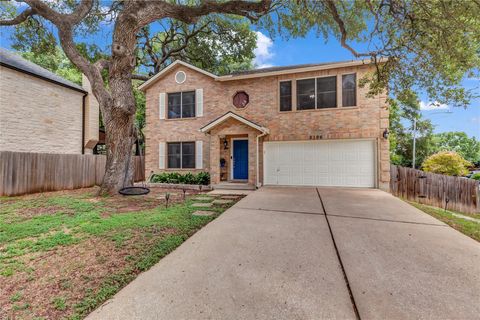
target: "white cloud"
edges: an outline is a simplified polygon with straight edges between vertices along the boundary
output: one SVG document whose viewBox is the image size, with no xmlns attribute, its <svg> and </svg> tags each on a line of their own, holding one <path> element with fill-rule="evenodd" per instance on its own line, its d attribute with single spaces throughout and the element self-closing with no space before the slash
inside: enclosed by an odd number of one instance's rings
<svg viewBox="0 0 480 320">
<path fill-rule="evenodd" d="M 259 31 L 256 31 L 257 36 L 256 47 L 254 50 L 255 57 L 254 60 L 254 65 L 258 68 L 265 68 L 273 66 L 270 61 L 273 58 L 274 54 L 271 50 L 273 45 L 273 40 Z"/>
<path fill-rule="evenodd" d="M 471 122 L 480 124 L 480 117 L 472 117 L 471 120 Z"/>
<path fill-rule="evenodd" d="M 425 111 L 436 110 L 448 110 L 449 108 L 450 107 L 446 104 L 442 104 L 437 101 L 433 102 L 428 102 L 420 101 L 420 109 Z"/>
</svg>

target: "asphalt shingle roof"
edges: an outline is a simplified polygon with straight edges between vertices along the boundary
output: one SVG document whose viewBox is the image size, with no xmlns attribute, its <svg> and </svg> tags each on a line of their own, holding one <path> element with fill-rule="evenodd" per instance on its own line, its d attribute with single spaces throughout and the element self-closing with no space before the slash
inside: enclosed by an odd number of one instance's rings
<svg viewBox="0 0 480 320">
<path fill-rule="evenodd" d="M 307 64 L 291 65 L 287 66 L 269 67 L 243 71 L 239 71 L 228 74 L 229 75 L 234 76 L 247 75 L 261 73 L 273 72 L 290 70 L 293 69 L 298 69 L 311 67 L 315 67 L 327 65 L 333 65 L 356 61 L 354 60 L 349 60 L 347 61 L 326 62 L 324 63 Z"/>
<path fill-rule="evenodd" d="M 80 86 L 57 75 L 40 66 L 29 61 L 16 54 L 5 49 L 0 47 L 0 64 L 11 67 L 18 70 L 41 77 L 65 86 L 78 90 L 85 92 L 85 89 Z"/>
</svg>

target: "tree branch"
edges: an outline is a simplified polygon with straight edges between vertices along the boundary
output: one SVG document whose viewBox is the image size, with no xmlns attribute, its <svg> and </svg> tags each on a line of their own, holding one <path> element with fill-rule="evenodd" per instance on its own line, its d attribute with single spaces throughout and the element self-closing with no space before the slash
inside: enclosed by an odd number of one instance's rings
<svg viewBox="0 0 480 320">
<path fill-rule="evenodd" d="M 14 18 L 9 20 L 0 20 L 0 26 L 7 26 L 16 25 L 21 23 L 25 21 L 30 17 L 36 14 L 36 12 L 34 9 L 30 8 L 28 9 L 27 9 L 20 14 Z"/>
<path fill-rule="evenodd" d="M 139 28 L 149 24 L 154 21 L 166 17 L 170 17 L 184 22 L 190 24 L 195 23 L 199 17 L 214 13 L 233 14 L 246 17 L 251 20 L 257 20 L 271 9 L 272 0 L 263 0 L 256 2 L 240 0 L 235 0 L 224 2 L 205 0 L 199 5 L 195 6 L 183 5 L 161 1 L 149 1 L 138 8 L 138 16 Z"/>
<path fill-rule="evenodd" d="M 137 74 L 133 74 L 132 77 L 132 79 L 137 80 L 139 80 L 146 81 L 150 79 L 150 77 L 143 75 Z"/>
<path fill-rule="evenodd" d="M 334 0 L 324 0 L 325 3 L 340 31 L 341 35 L 340 41 L 342 46 L 353 54 L 356 58 L 365 57 L 373 57 L 378 56 L 379 52 L 374 51 L 366 53 L 359 53 L 352 47 L 347 43 L 348 35 L 345 24 L 338 11 Z"/>
<path fill-rule="evenodd" d="M 93 0 L 82 0 L 72 13 L 68 14 L 63 14 L 56 11 L 40 0 L 25 0 L 26 3 L 42 17 L 52 22 L 57 27 L 61 46 L 66 55 L 72 62 L 77 67 L 86 75 L 90 82 L 97 98 L 101 104 L 112 98 L 104 86 L 101 71 L 106 67 L 104 62 L 94 65 L 80 54 L 73 39 L 73 28 L 79 23 L 88 15 L 93 6 Z"/>
</svg>

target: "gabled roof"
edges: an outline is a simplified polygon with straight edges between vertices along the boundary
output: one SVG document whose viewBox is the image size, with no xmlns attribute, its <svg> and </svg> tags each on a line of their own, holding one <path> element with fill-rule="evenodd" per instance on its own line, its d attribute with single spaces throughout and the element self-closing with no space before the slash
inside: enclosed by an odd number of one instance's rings
<svg viewBox="0 0 480 320">
<path fill-rule="evenodd" d="M 46 80 L 72 89 L 81 92 L 86 93 L 86 91 L 80 86 L 57 75 L 40 66 L 25 59 L 20 56 L 0 47 L 0 65 Z"/>
<path fill-rule="evenodd" d="M 362 60 L 354 60 L 346 61 L 311 64 L 307 64 L 287 66 L 277 67 L 263 68 L 251 70 L 235 72 L 227 75 L 218 76 L 180 60 L 177 60 L 151 78 L 140 86 L 139 87 L 140 90 L 145 90 L 169 71 L 177 65 L 181 65 L 206 75 L 212 78 L 216 81 L 231 81 L 244 79 L 282 75 L 303 72 L 315 71 L 354 66 L 368 65 L 374 62 L 370 59 L 366 59 Z M 384 63 L 387 59 L 381 58 L 377 63 Z"/>
<path fill-rule="evenodd" d="M 230 119 L 234 119 L 251 127 L 258 130 L 263 133 L 269 133 L 268 129 L 245 118 L 237 114 L 230 111 L 216 119 L 212 121 L 200 129 L 200 131 L 206 133 L 213 129 L 213 128 Z"/>
<path fill-rule="evenodd" d="M 230 81 L 244 79 L 291 74 L 296 73 L 314 71 L 333 69 L 337 68 L 367 65 L 374 63 L 371 59 L 366 59 L 362 60 L 355 60 L 332 62 L 313 64 L 308 64 L 274 67 L 265 68 L 243 71 L 236 72 L 216 78 L 217 81 Z M 378 62 L 383 64 L 386 60 L 382 58 Z"/>
<path fill-rule="evenodd" d="M 160 78 L 170 70 L 174 68 L 174 67 L 178 65 L 182 65 L 186 67 L 194 70 L 215 79 L 219 77 L 215 75 L 204 70 L 187 63 L 180 60 L 176 60 L 168 66 L 156 74 L 151 78 L 138 87 L 139 90 L 144 90 L 150 86 L 152 84 L 158 79 Z"/>
</svg>

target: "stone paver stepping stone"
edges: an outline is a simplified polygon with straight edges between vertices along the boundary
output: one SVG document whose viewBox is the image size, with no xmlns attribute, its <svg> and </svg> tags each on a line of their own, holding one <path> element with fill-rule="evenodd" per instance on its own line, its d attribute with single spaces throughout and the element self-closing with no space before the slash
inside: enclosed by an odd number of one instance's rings
<svg viewBox="0 0 480 320">
<path fill-rule="evenodd" d="M 203 201 L 209 201 L 214 199 L 211 197 L 200 196 L 195 198 L 194 199 L 194 200 Z"/>
<path fill-rule="evenodd" d="M 216 213 L 213 211 L 198 210 L 193 213 L 193 215 L 198 216 L 210 216 Z"/>
<path fill-rule="evenodd" d="M 212 205 L 212 203 L 193 203 L 192 206 L 195 207 L 204 207 L 202 208 L 211 207 Z"/>
<path fill-rule="evenodd" d="M 234 200 L 239 198 L 239 196 L 233 195 L 225 195 L 227 196 L 222 196 L 221 199 L 230 199 Z"/>
<path fill-rule="evenodd" d="M 217 199 L 219 200 L 215 200 L 211 203 L 216 204 L 228 204 L 233 202 L 232 200 L 228 200 L 224 199 L 223 200 L 221 199 Z"/>
</svg>

